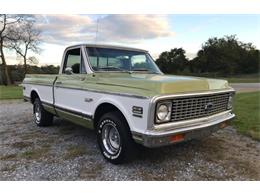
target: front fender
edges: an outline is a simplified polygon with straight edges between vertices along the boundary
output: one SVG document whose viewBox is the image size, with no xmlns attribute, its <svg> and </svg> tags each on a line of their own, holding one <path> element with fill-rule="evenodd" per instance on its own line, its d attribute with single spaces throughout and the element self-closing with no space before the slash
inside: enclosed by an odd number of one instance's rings
<svg viewBox="0 0 260 195">
<path fill-rule="evenodd" d="M 133 125 L 133 122 L 129 116 L 129 111 L 125 108 L 127 107 L 124 107 L 122 102 L 114 100 L 116 99 L 111 97 L 106 97 L 104 98 L 103 98 L 97 101 L 95 105 L 95 109 L 94 113 L 96 113 L 96 111 L 99 106 L 104 103 L 108 103 L 111 104 L 117 108 L 124 116 L 126 120 L 127 121 L 130 128 L 130 130 Z"/>
</svg>

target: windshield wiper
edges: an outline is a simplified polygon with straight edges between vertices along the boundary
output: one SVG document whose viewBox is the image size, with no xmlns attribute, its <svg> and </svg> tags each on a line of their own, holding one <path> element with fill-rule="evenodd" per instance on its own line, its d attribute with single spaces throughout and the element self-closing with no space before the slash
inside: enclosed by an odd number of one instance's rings
<svg viewBox="0 0 260 195">
<path fill-rule="evenodd" d="M 111 70 L 124 72 L 128 72 L 128 71 L 123 69 L 111 66 L 107 66 L 109 67 L 102 67 L 97 69 L 102 70 L 109 70 L 107 71 Z"/>
<path fill-rule="evenodd" d="M 131 72 L 145 72 L 149 74 L 158 74 L 158 72 L 153 71 L 143 68 L 139 68 L 137 69 L 132 69 Z"/>
</svg>

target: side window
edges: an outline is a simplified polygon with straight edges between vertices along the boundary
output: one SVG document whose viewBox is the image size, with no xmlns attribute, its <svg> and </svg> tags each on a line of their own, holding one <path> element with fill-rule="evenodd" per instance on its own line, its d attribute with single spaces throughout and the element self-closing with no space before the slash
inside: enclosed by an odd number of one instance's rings
<svg viewBox="0 0 260 195">
<path fill-rule="evenodd" d="M 135 69 L 140 69 L 147 68 L 147 64 L 146 57 L 145 55 L 134 55 L 136 56 L 132 56 L 131 61 L 132 67 Z"/>
<path fill-rule="evenodd" d="M 97 57 L 91 56 L 89 56 L 89 59 L 93 69 L 96 70 L 97 70 Z"/>
<path fill-rule="evenodd" d="M 69 67 L 71 68 L 73 73 L 75 74 L 79 74 L 80 73 L 82 69 L 81 68 L 81 61 L 80 48 L 76 48 L 78 49 L 72 49 L 68 51 L 67 51 L 66 55 L 63 69 L 63 73 L 65 73 L 65 69 Z"/>
<path fill-rule="evenodd" d="M 108 66 L 113 66 L 119 68 L 122 66 L 122 63 L 120 59 L 118 58 L 108 58 Z"/>
</svg>

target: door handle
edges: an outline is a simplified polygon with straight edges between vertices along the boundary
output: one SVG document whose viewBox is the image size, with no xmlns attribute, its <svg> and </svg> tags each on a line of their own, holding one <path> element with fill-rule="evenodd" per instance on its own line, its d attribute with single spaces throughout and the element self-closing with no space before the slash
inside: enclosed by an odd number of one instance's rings
<svg viewBox="0 0 260 195">
<path fill-rule="evenodd" d="M 58 85 L 63 83 L 61 81 L 57 81 L 56 84 L 58 84 Z"/>
</svg>

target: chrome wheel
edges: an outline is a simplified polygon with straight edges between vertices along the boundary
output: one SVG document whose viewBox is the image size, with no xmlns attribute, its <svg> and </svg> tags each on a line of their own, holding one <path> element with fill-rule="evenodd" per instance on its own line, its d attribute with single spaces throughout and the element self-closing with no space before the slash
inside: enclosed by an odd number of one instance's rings
<svg viewBox="0 0 260 195">
<path fill-rule="evenodd" d="M 120 149 L 121 144 L 120 141 L 120 136 L 118 131 L 116 127 L 112 124 L 108 123 L 109 124 L 105 124 L 102 128 L 102 141 L 104 146 L 107 151 L 108 152 L 112 155 L 114 155 L 118 153 Z"/>
<path fill-rule="evenodd" d="M 41 113 L 40 106 L 37 102 L 34 107 L 34 113 L 36 121 L 36 122 L 40 122 L 41 118 Z"/>
</svg>

